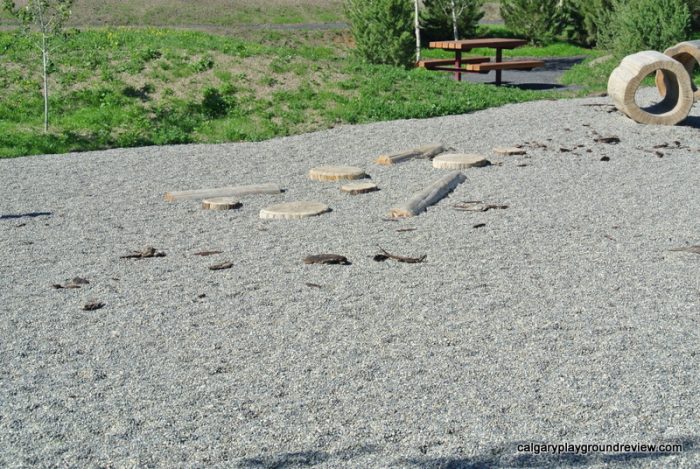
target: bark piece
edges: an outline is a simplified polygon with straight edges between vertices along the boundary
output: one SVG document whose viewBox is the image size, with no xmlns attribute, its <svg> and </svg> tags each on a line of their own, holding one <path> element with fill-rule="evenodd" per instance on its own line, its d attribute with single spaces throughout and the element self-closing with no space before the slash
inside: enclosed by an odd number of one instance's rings
<svg viewBox="0 0 700 469">
<path fill-rule="evenodd" d="M 481 212 L 485 212 L 492 209 L 506 209 L 510 206 L 501 204 L 487 204 L 481 201 L 466 201 L 464 202 L 459 202 L 453 206 L 456 210 L 463 211 Z"/>
<path fill-rule="evenodd" d="M 613 145 L 620 143 L 620 138 L 616 136 L 611 136 L 607 137 L 599 137 L 594 139 L 595 142 L 598 143 L 612 144 Z"/>
<path fill-rule="evenodd" d="M 85 304 L 82 308 L 84 311 L 92 311 L 100 309 L 104 307 L 105 305 L 104 303 L 96 301 L 92 301 L 94 302 L 89 302 Z"/>
<path fill-rule="evenodd" d="M 229 262 L 225 262 L 217 264 L 210 266 L 209 265 L 209 270 L 216 271 L 229 269 L 233 267 L 233 263 Z"/>
<path fill-rule="evenodd" d="M 612 73 L 608 82 L 608 92 L 617 108 L 636 122 L 644 124 L 663 125 L 675 125 L 687 118 L 694 101 L 694 96 L 690 76 L 682 64 L 668 56 L 655 51 L 644 51 L 624 57 L 621 63 Z M 654 72 L 661 73 L 666 90 L 666 94 L 661 102 L 647 108 L 643 109 L 636 103 L 636 93 L 645 77 Z"/>
<path fill-rule="evenodd" d="M 309 172 L 309 178 L 313 180 L 326 181 L 351 180 L 367 178 L 367 174 L 361 168 L 349 166 L 319 166 L 321 167 L 312 168 Z"/>
<path fill-rule="evenodd" d="M 504 156 L 524 155 L 528 152 L 524 149 L 519 147 L 497 147 L 493 149 L 494 153 Z"/>
<path fill-rule="evenodd" d="M 388 217 L 393 218 L 402 218 L 415 216 L 426 210 L 430 206 L 436 203 L 447 195 L 467 178 L 459 171 L 454 171 L 443 176 L 432 183 L 425 189 L 415 194 L 405 203 L 390 210 Z"/>
<path fill-rule="evenodd" d="M 471 154 L 443 154 L 434 158 L 432 163 L 434 168 L 441 169 L 460 170 L 475 167 L 482 167 L 490 165 L 491 163 L 481 155 Z"/>
<path fill-rule="evenodd" d="M 139 259 L 159 257 L 164 257 L 166 253 L 157 250 L 152 247 L 147 247 L 140 251 L 136 251 L 119 257 L 125 259 Z"/>
<path fill-rule="evenodd" d="M 214 198 L 210 198 L 203 200 L 202 204 L 202 208 L 206 210 L 222 211 L 240 208 L 241 204 L 239 200 L 233 197 L 216 197 Z"/>
<path fill-rule="evenodd" d="M 369 182 L 358 182 L 356 183 L 351 183 L 341 186 L 341 191 L 354 195 L 367 193 L 376 191 L 380 190 L 376 184 Z"/>
<path fill-rule="evenodd" d="M 179 191 L 169 192 L 165 194 L 165 200 L 171 202 L 185 200 L 201 200 L 209 198 L 224 197 L 234 197 L 255 194 L 278 194 L 283 192 L 277 184 L 267 184 L 248 185 L 219 188 L 191 190 L 187 191 Z"/>
<path fill-rule="evenodd" d="M 322 264 L 329 265 L 333 264 L 338 265 L 350 265 L 350 263 L 346 257 L 341 255 L 331 254 L 322 254 L 318 255 L 311 255 L 304 258 L 304 264 Z"/>
<path fill-rule="evenodd" d="M 391 165 L 416 158 L 429 159 L 447 150 L 441 145 L 427 145 L 402 152 L 393 154 L 388 154 L 380 155 L 375 162 L 380 165 Z"/>
<path fill-rule="evenodd" d="M 325 204 L 317 202 L 301 201 L 278 204 L 261 210 L 259 216 L 263 219 L 300 219 L 319 215 L 330 211 L 330 208 Z"/>
<path fill-rule="evenodd" d="M 204 257 L 219 254 L 223 253 L 223 251 L 218 251 L 214 250 L 216 251 L 203 251 L 195 253 L 194 254 L 194 255 Z"/>
<path fill-rule="evenodd" d="M 427 258 L 427 254 L 420 257 L 410 257 L 395 255 L 390 253 L 383 249 L 384 248 L 379 247 L 381 253 L 374 256 L 373 259 L 378 262 L 381 262 L 390 259 L 405 263 L 421 263 Z"/>
</svg>

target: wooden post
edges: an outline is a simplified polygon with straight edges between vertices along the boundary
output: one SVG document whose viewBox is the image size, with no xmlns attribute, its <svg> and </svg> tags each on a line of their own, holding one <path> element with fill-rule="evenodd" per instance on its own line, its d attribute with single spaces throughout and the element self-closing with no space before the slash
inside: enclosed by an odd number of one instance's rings
<svg viewBox="0 0 700 469">
<path fill-rule="evenodd" d="M 497 68 L 496 73 L 496 86 L 500 86 L 502 82 L 502 70 Z M 497 47 L 496 52 L 496 63 L 502 62 L 502 49 Z"/>
<path fill-rule="evenodd" d="M 461 50 L 456 50 L 455 53 L 455 67 L 459 69 L 463 68 L 462 67 L 462 60 Z M 457 71 L 453 73 L 456 81 L 461 81 L 461 76 L 462 76 L 461 72 Z"/>
</svg>

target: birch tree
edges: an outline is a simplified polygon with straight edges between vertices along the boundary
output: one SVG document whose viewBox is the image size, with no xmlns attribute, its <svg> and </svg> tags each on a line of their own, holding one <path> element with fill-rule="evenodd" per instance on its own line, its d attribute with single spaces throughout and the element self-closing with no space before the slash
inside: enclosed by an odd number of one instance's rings
<svg viewBox="0 0 700 469">
<path fill-rule="evenodd" d="M 50 43 L 56 36 L 62 33 L 65 24 L 71 13 L 71 7 L 75 0 L 28 0 L 25 6 L 17 7 L 13 0 L 3 0 L 3 9 L 7 11 L 21 22 L 23 32 L 31 39 L 41 55 L 44 108 L 44 132 L 48 133 L 49 123 L 49 79 L 51 54 L 54 50 Z"/>
<path fill-rule="evenodd" d="M 420 24 L 419 0 L 414 0 L 414 24 L 416 43 L 416 64 L 421 60 L 421 47 Z"/>
<path fill-rule="evenodd" d="M 460 36 L 459 27 L 459 18 L 466 12 L 471 12 L 471 10 L 476 10 L 481 8 L 483 1 L 481 0 L 435 0 L 434 4 L 440 8 L 446 16 L 450 18 L 452 25 L 454 39 L 458 41 Z"/>
</svg>

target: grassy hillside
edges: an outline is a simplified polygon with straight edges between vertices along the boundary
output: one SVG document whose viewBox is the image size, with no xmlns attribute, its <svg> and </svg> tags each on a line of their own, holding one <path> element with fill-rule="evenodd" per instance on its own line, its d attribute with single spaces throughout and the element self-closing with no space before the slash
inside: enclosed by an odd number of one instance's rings
<svg viewBox="0 0 700 469">
<path fill-rule="evenodd" d="M 52 131 L 47 135 L 41 134 L 42 98 L 37 50 L 29 42 L 10 33 L 0 33 L 0 59 L 4 72 L 0 76 L 0 157 L 155 144 L 256 140 L 326 128 L 342 123 L 355 123 L 404 118 L 418 118 L 462 113 L 513 102 L 549 98 L 553 94 L 485 85 L 460 84 L 451 80 L 448 74 L 363 64 L 351 57 L 346 32 L 248 32 L 248 38 L 218 36 L 192 31 L 114 29 L 88 30 L 71 35 L 55 52 L 51 80 Z"/>
<path fill-rule="evenodd" d="M 228 25 L 262 23 L 286 23 L 331 22 L 343 20 L 342 0 L 311 0 L 307 1 L 295 0 L 197 0 L 76 0 L 71 21 L 74 26 L 91 25 L 95 26 L 142 25 L 165 26 L 198 25 Z M 15 0 L 18 5 L 22 4 L 23 0 Z"/>
</svg>

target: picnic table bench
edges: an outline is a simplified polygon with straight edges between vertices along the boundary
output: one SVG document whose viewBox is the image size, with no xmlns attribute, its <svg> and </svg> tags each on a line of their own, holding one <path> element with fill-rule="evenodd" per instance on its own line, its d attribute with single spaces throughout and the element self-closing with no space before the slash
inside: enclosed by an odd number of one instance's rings
<svg viewBox="0 0 700 469">
<path fill-rule="evenodd" d="M 432 70 L 453 72 L 456 80 L 461 81 L 463 73 L 487 73 L 493 70 L 496 71 L 496 86 L 502 85 L 502 70 L 531 70 L 535 68 L 544 66 L 544 62 L 540 60 L 515 60 L 503 61 L 502 49 L 512 49 L 525 45 L 527 41 L 520 39 L 493 38 L 441 41 L 434 41 L 429 43 L 429 48 L 455 52 L 455 59 L 431 59 L 419 61 L 417 66 Z M 492 48 L 496 50 L 495 61 L 491 61 L 491 57 L 481 56 L 463 58 L 461 53 L 470 51 L 475 48 Z"/>
</svg>

